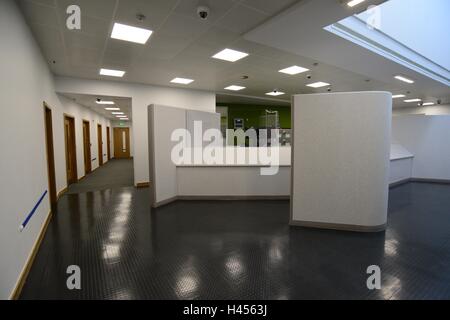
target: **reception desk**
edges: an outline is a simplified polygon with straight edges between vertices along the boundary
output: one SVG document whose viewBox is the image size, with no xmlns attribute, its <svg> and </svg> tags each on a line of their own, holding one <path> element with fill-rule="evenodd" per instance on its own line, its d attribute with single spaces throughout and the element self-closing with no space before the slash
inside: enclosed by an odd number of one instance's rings
<svg viewBox="0 0 450 320">
<path fill-rule="evenodd" d="M 289 199 L 291 182 L 291 151 L 290 147 L 282 147 L 280 150 L 280 165 L 278 173 L 274 175 L 265 176 L 260 174 L 260 169 L 265 166 L 252 164 L 240 165 L 178 165 L 176 169 L 178 198 L 186 200 L 217 199 Z M 412 164 L 414 156 L 400 146 L 396 145 L 391 146 L 390 185 L 393 186 L 407 181 L 411 178 L 412 172 Z"/>
</svg>

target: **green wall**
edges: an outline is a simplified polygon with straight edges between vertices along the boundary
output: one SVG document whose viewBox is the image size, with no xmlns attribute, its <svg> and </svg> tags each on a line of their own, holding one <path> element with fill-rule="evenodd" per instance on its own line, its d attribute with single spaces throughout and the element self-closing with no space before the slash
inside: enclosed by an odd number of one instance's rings
<svg viewBox="0 0 450 320">
<path fill-rule="evenodd" d="M 259 120 L 260 116 L 265 114 L 265 110 L 278 111 L 279 113 L 280 126 L 284 129 L 291 129 L 291 111 L 290 106 L 269 106 L 255 105 L 233 104 L 220 103 L 216 106 L 224 106 L 228 107 L 228 128 L 234 128 L 234 118 L 243 118 L 245 121 L 245 129 L 252 127 L 259 128 Z"/>
</svg>

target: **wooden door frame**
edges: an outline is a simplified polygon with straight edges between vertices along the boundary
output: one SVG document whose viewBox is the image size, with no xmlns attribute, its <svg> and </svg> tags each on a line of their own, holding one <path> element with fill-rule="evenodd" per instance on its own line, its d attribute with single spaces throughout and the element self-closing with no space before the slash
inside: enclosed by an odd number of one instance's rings
<svg viewBox="0 0 450 320">
<path fill-rule="evenodd" d="M 45 144 L 46 156 L 47 162 L 48 184 L 49 201 L 51 207 L 55 205 L 57 201 L 57 189 L 56 182 L 55 163 L 54 150 L 53 127 L 52 123 L 53 119 L 52 109 L 45 101 L 43 102 L 44 116 Z M 50 117 L 49 128 L 47 122 L 47 112 L 49 112 Z"/>
<path fill-rule="evenodd" d="M 76 141 L 76 134 L 75 117 L 69 114 L 64 113 L 63 115 L 63 119 L 64 129 L 65 127 L 65 121 L 66 119 L 70 119 L 70 121 L 73 121 L 73 141 L 71 145 L 72 150 L 73 148 L 74 166 L 74 173 L 75 179 L 71 182 L 69 179 L 67 169 L 67 163 L 68 159 L 66 159 L 66 169 L 67 185 L 74 183 L 78 181 L 78 170 L 77 166 Z M 67 149 L 68 146 L 64 143 L 65 145 L 66 155 L 68 154 Z M 65 131 L 64 134 L 66 134 Z"/>
<path fill-rule="evenodd" d="M 85 119 L 82 119 L 83 131 L 83 151 L 85 163 L 85 175 L 87 175 L 92 172 L 92 164 L 91 145 L 91 138 L 90 125 L 90 121 Z M 89 135 L 88 140 L 88 146 L 86 146 L 86 139 L 85 135 L 84 126 L 86 123 L 88 126 L 88 131 Z M 87 156 L 86 154 L 86 147 L 88 147 L 89 152 Z M 86 159 L 90 166 L 86 167 L 86 165 Z"/>
<path fill-rule="evenodd" d="M 111 139 L 110 126 L 106 126 L 107 144 L 107 159 L 108 161 L 111 160 L 111 148 L 110 143 L 111 145 Z"/>
<path fill-rule="evenodd" d="M 102 125 L 98 123 L 97 126 L 97 135 L 98 153 L 98 159 L 99 167 L 103 165 L 104 164 L 103 159 L 103 140 L 102 129 Z M 98 133 L 100 132 L 100 134 Z M 100 128 L 100 131 L 99 130 Z"/>
</svg>

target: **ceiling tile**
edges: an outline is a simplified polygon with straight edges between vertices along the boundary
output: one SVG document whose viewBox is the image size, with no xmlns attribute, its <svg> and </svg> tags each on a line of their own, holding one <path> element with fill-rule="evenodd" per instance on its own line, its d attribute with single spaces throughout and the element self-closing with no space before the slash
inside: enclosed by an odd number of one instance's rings
<svg viewBox="0 0 450 320">
<path fill-rule="evenodd" d="M 119 40 L 111 39 L 108 42 L 104 55 L 104 60 L 110 63 L 116 63 L 121 65 L 126 66 L 130 65 L 132 61 L 141 57 L 144 52 L 145 46 L 133 44 L 133 43 L 123 41 Z"/>
<path fill-rule="evenodd" d="M 132 25 L 138 27 L 149 29 L 155 32 L 158 30 L 169 15 L 177 1 L 175 0 L 158 0 L 154 1 L 142 0 L 121 0 L 114 20 L 116 22 Z M 145 15 L 145 19 L 142 21 L 138 21 L 137 14 L 141 14 Z"/>
<path fill-rule="evenodd" d="M 239 34 L 228 30 L 213 26 L 199 38 L 195 42 L 200 45 L 206 44 L 209 45 L 220 45 L 220 47 L 225 47 L 239 38 Z"/>
<path fill-rule="evenodd" d="M 241 5 L 237 5 L 231 10 L 223 17 L 217 22 L 216 26 L 222 27 L 235 32 L 241 34 L 245 33 L 257 26 L 269 17 L 268 15 L 250 8 L 246 6 Z"/>
<path fill-rule="evenodd" d="M 55 0 L 21 0 L 21 2 L 33 2 L 39 4 L 40 4 L 51 7 L 55 7 L 56 5 Z"/>
<path fill-rule="evenodd" d="M 209 29 L 209 26 L 201 21 L 190 17 L 177 14 L 172 14 L 166 21 L 158 32 L 160 35 L 165 36 L 181 37 L 185 38 L 194 39 L 199 37 L 205 32 Z"/>
<path fill-rule="evenodd" d="M 56 9 L 48 6 L 29 1 L 23 1 L 23 0 L 19 2 L 21 10 L 29 24 L 38 24 L 51 27 L 58 28 L 59 26 L 58 20 L 57 13 Z"/>
<path fill-rule="evenodd" d="M 85 48 L 73 47 L 69 50 L 71 50 L 71 54 L 69 58 L 69 61 L 71 65 L 76 67 L 79 66 L 92 67 L 92 69 L 98 69 L 101 61 L 102 51 L 97 49 L 91 49 Z"/>
<path fill-rule="evenodd" d="M 241 0 L 241 4 L 242 3 L 256 9 L 261 11 L 269 15 L 273 15 L 285 9 L 300 1 L 298 0 L 277 0 L 271 1 L 251 0 Z"/>
<path fill-rule="evenodd" d="M 167 60 L 172 59 L 184 49 L 189 46 L 193 39 L 176 36 L 161 36 L 160 34 L 156 34 L 155 36 L 151 38 L 147 47 L 144 53 L 144 57 L 154 58 Z"/>
</svg>

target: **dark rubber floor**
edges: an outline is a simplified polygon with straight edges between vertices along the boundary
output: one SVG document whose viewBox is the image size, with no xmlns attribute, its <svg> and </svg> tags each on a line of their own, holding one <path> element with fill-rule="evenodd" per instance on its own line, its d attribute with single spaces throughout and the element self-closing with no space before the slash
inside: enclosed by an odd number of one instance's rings
<svg viewBox="0 0 450 320">
<path fill-rule="evenodd" d="M 134 182 L 133 159 L 112 159 L 92 172 L 79 182 L 69 186 L 67 193 L 70 194 L 74 194 L 108 189 L 122 187 L 133 186 Z"/>
<path fill-rule="evenodd" d="M 389 225 L 385 233 L 367 234 L 288 227 L 289 201 L 251 201 L 221 202 L 209 201 L 177 202 L 155 210 L 149 209 L 150 189 L 123 188 L 64 196 L 59 202 L 57 212 L 52 220 L 22 293 L 21 299 L 450 299 L 450 185 L 411 183 L 390 190 Z M 382 273 L 382 289 L 371 291 L 366 287 L 366 270 L 369 265 L 379 265 Z M 82 290 L 69 291 L 66 286 L 66 270 L 69 265 L 78 265 L 81 269 Z"/>
</svg>

